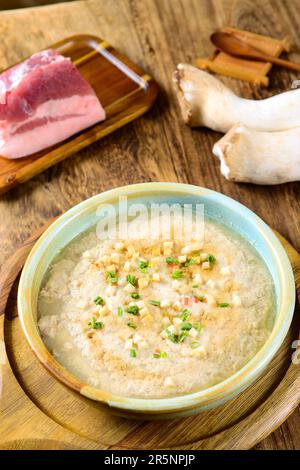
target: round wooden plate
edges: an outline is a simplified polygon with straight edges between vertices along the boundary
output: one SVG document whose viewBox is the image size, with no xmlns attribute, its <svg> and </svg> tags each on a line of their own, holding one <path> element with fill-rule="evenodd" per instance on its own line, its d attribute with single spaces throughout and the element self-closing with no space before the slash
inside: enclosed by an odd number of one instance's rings
<svg viewBox="0 0 300 470">
<path fill-rule="evenodd" d="M 292 343 L 299 338 L 300 322 L 298 302 L 291 328 L 281 348 L 261 378 L 242 394 L 216 409 L 192 417 L 165 421 L 147 421 L 129 420 L 112 415 L 95 403 L 74 393 L 61 384 L 46 371 L 33 354 L 24 337 L 17 314 L 16 299 L 19 273 L 32 246 L 45 228 L 26 242 L 3 267 L 0 277 L 0 364 L 2 371 L 0 378 L 0 448 L 11 449 L 17 448 L 32 449 L 138 449 L 173 448 L 180 449 L 249 449 L 263 439 L 284 421 L 300 402 L 300 366 L 292 363 Z M 287 241 L 278 235 L 285 248 L 292 263 L 299 297 L 300 289 L 300 256 Z"/>
</svg>

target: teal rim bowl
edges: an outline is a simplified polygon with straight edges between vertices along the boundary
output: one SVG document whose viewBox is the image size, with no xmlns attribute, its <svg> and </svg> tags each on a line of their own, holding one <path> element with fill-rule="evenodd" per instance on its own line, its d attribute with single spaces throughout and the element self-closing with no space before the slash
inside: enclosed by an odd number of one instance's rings
<svg viewBox="0 0 300 470">
<path fill-rule="evenodd" d="M 275 234 L 258 216 L 241 204 L 217 192 L 196 186 L 174 183 L 142 183 L 110 190 L 90 198 L 73 207 L 56 220 L 44 233 L 36 243 L 28 256 L 21 275 L 18 292 L 18 309 L 22 327 L 30 346 L 40 361 L 57 379 L 84 396 L 112 407 L 121 412 L 165 417 L 182 416 L 216 407 L 244 390 L 262 373 L 281 345 L 286 335 L 292 320 L 295 303 L 295 289 L 293 273 L 287 254 Z M 57 362 L 47 349 L 41 338 L 37 325 L 37 298 L 43 278 L 50 264 L 59 251 L 78 235 L 95 225 L 98 220 L 96 213 L 97 207 L 102 204 L 117 204 L 119 196 L 127 196 L 129 203 L 136 202 L 203 203 L 206 215 L 226 225 L 251 243 L 267 265 L 274 282 L 276 299 L 276 312 L 274 325 L 271 333 L 265 344 L 247 364 L 227 379 L 207 389 L 184 395 L 158 399 L 150 399 L 126 397 L 95 388 L 85 383 L 69 372 Z"/>
</svg>

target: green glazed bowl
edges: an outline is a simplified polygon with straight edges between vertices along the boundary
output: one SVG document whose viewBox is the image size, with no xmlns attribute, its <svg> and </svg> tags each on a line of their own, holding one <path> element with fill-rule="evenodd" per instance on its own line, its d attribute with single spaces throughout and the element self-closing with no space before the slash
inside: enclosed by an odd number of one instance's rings
<svg viewBox="0 0 300 470">
<path fill-rule="evenodd" d="M 55 221 L 44 233 L 36 243 L 28 257 L 22 272 L 18 293 L 18 309 L 23 330 L 32 349 L 43 365 L 60 381 L 82 395 L 111 408 L 119 414 L 127 416 L 158 417 L 179 417 L 206 410 L 218 406 L 243 391 L 262 373 L 281 345 L 291 324 L 295 303 L 295 290 L 293 272 L 286 253 L 278 239 L 267 225 L 251 211 L 239 203 L 219 193 L 203 188 L 190 185 L 173 183 L 145 183 L 118 188 L 102 193 L 84 201 L 69 210 Z M 254 357 L 241 369 L 225 380 L 205 390 L 181 396 L 158 399 L 133 398 L 115 395 L 88 385 L 70 373 L 54 359 L 41 339 L 37 325 L 37 298 L 43 278 L 50 264 L 59 251 L 78 235 L 97 224 L 98 220 L 96 209 L 103 204 L 112 204 L 117 206 L 119 196 L 126 196 L 129 204 L 139 202 L 148 203 L 155 202 L 204 204 L 204 211 L 207 216 L 223 223 L 239 234 L 251 243 L 266 263 L 274 282 L 276 299 L 275 324 L 267 341 Z"/>
</svg>

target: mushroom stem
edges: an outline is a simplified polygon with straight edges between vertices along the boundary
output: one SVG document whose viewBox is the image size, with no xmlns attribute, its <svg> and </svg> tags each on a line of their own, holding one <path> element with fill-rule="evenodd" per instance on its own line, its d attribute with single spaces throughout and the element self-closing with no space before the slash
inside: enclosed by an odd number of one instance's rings
<svg viewBox="0 0 300 470">
<path fill-rule="evenodd" d="M 238 123 L 232 127 L 226 135 L 216 142 L 213 148 L 213 152 L 219 159 L 221 163 L 221 173 L 229 180 L 237 182 L 242 182 L 271 185 L 300 180 L 300 127 L 292 129 L 275 132 L 261 132 L 247 128 L 244 124 Z"/>
<path fill-rule="evenodd" d="M 240 98 L 235 94 L 219 80 L 210 74 L 188 64 L 179 64 L 173 75 L 174 84 L 184 121 L 192 127 L 205 126 L 217 131 L 226 133 L 235 123 L 241 121 L 247 127 L 263 131 L 278 131 L 300 126 L 300 89 L 291 90 L 263 100 L 252 100 Z"/>
</svg>

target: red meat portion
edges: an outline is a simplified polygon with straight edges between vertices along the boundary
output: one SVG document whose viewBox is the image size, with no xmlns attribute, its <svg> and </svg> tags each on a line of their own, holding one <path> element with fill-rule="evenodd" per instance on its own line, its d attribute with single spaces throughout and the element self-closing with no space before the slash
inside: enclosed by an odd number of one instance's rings
<svg viewBox="0 0 300 470">
<path fill-rule="evenodd" d="M 35 54 L 25 61 L 7 70 L 0 75 L 0 155 L 9 158 L 18 158 L 29 155 L 55 144 L 88 127 L 105 119 L 105 112 L 92 88 L 69 59 L 62 56 L 53 50 L 47 50 Z"/>
</svg>

